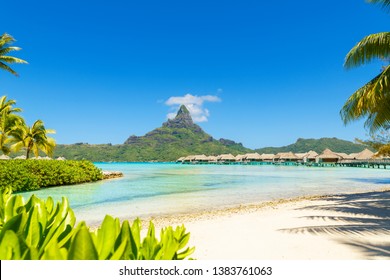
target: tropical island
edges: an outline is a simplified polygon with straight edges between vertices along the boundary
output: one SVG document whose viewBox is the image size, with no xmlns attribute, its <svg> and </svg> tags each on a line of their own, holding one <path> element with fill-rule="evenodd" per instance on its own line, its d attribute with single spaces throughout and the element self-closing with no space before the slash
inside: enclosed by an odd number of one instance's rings
<svg viewBox="0 0 390 280">
<path fill-rule="evenodd" d="M 230 139 L 216 139 L 194 122 L 191 110 L 182 103 L 174 117 L 142 136 L 131 135 L 121 144 L 90 145 L 82 142 L 71 145 L 59 145 L 49 134 L 55 134 L 39 119 L 28 125 L 15 101 L 4 95 L 0 99 L 0 148 L 2 152 L 0 163 L 0 260 L 138 260 L 229 259 L 323 260 L 327 259 L 390 260 L 389 219 L 390 184 L 387 166 L 390 150 L 390 141 L 385 132 L 389 130 L 389 65 L 385 65 L 379 74 L 352 94 L 341 108 L 340 117 L 345 124 L 364 118 L 371 138 L 354 143 L 334 138 L 308 139 L 299 138 L 295 143 L 287 146 L 250 149 Z M 375 59 L 389 58 L 390 32 L 383 32 L 365 37 L 346 55 L 345 68 L 355 67 Z M 5 32 L 0 38 L 0 68 L 12 74 L 18 74 L 9 64 L 26 64 L 28 61 L 8 55 L 21 49 L 13 46 L 14 38 Z M 116 177 L 116 168 L 125 175 L 119 179 L 102 181 L 104 177 Z M 371 0 L 386 7 L 390 7 L 390 1 Z M 367 168 L 372 164 L 385 168 Z M 216 97 L 205 96 L 210 101 Z M 102 167 L 110 169 L 106 174 Z M 196 105 L 202 104 L 203 98 Z"/>
</svg>

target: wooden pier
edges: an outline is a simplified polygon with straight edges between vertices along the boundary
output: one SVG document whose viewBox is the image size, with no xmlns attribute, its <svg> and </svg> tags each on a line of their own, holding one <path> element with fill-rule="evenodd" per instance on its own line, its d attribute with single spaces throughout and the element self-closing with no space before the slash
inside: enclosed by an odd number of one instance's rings
<svg viewBox="0 0 390 280">
<path fill-rule="evenodd" d="M 274 161 L 276 162 L 266 161 L 256 161 L 250 162 L 246 161 L 240 162 L 184 162 L 181 164 L 200 165 L 260 165 L 266 165 L 289 166 L 296 166 L 319 167 L 348 167 L 367 168 L 390 169 L 390 160 L 367 160 L 363 161 L 353 160 L 346 160 L 338 162 L 306 162 L 286 161 L 282 162 Z"/>
</svg>

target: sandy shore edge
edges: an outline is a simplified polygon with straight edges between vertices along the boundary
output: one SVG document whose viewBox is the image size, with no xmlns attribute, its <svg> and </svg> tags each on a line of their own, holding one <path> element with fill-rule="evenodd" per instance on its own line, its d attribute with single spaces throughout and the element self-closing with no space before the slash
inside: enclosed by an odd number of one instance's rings
<svg viewBox="0 0 390 280">
<path fill-rule="evenodd" d="M 390 188 L 383 188 L 376 191 L 345 193 L 315 196 L 305 196 L 288 199 L 282 199 L 251 205 L 244 205 L 218 210 L 144 218 L 142 227 L 146 229 L 150 220 L 159 228 L 184 224 L 191 234 L 190 245 L 196 247 L 195 258 L 219 260 L 236 259 L 317 260 L 362 259 L 373 259 L 390 260 Z"/>
</svg>

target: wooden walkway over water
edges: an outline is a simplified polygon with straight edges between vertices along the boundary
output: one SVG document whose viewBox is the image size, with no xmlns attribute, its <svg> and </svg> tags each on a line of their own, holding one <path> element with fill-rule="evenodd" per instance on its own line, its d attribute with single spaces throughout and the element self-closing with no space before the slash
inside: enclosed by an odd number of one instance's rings
<svg viewBox="0 0 390 280">
<path fill-rule="evenodd" d="M 260 162 L 255 161 L 251 162 L 184 162 L 181 164 L 205 165 L 265 165 L 269 165 L 292 166 L 296 166 L 319 167 L 350 167 L 367 168 L 390 169 L 390 160 L 367 160 L 363 161 L 353 160 L 344 160 L 339 162 L 318 162 L 320 163 L 312 162 L 296 162 L 292 161 L 278 162 L 266 162 L 258 161 Z"/>
</svg>

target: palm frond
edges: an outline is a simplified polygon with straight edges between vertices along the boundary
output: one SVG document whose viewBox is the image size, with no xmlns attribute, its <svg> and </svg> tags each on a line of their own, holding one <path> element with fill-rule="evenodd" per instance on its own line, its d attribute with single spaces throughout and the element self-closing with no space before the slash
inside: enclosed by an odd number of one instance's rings
<svg viewBox="0 0 390 280">
<path fill-rule="evenodd" d="M 388 10 L 390 5 L 390 0 L 367 0 L 368 3 L 377 4 L 379 4 L 384 8 Z"/>
<path fill-rule="evenodd" d="M 28 64 L 28 62 L 22 59 L 16 58 L 17 57 L 7 56 L 0 56 L 0 60 L 5 61 L 3 62 L 14 64 L 14 63 L 23 64 Z"/>
<path fill-rule="evenodd" d="M 9 44 L 15 42 L 15 39 L 10 35 L 6 33 L 4 33 L 4 34 L 0 36 L 0 46 L 3 45 Z"/>
<path fill-rule="evenodd" d="M 370 132 L 374 132 L 378 129 L 389 125 L 390 115 L 390 66 L 387 66 L 382 73 L 377 76 L 365 85 L 352 94 L 344 105 L 340 112 L 341 117 L 345 125 L 352 121 L 367 117 L 365 124 L 366 128 L 370 129 Z"/>
<path fill-rule="evenodd" d="M 2 49 L 0 49 L 0 56 L 5 55 L 10 52 L 14 51 L 18 51 L 22 49 L 18 47 L 14 47 L 10 46 L 11 47 L 6 47 Z"/>
<path fill-rule="evenodd" d="M 5 64 L 0 61 L 0 69 L 6 70 L 7 71 L 11 73 L 16 76 L 19 76 L 14 70 Z"/>
<path fill-rule="evenodd" d="M 348 69 L 354 67 L 370 62 L 374 59 L 385 59 L 390 57 L 390 32 L 382 32 L 380 33 L 372 34 L 365 37 L 352 48 L 347 55 L 345 59 L 344 67 Z"/>
</svg>

